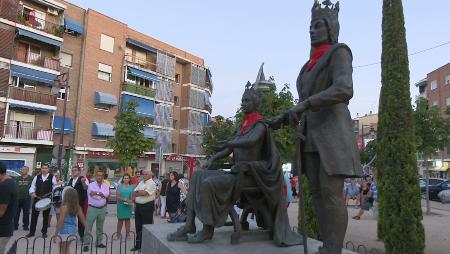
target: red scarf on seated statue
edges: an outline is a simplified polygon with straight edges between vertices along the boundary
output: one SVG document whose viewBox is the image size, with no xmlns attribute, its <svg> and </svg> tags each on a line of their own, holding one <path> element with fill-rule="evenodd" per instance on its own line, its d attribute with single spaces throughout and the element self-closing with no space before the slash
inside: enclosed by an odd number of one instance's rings
<svg viewBox="0 0 450 254">
<path fill-rule="evenodd" d="M 245 134 L 252 125 L 256 122 L 262 119 L 264 117 L 257 112 L 251 112 L 253 113 L 245 114 L 243 118 L 243 123 L 241 127 L 241 132 Z"/>
<path fill-rule="evenodd" d="M 307 70 L 308 72 L 314 67 L 317 62 L 328 50 L 332 45 L 328 44 L 325 44 L 313 49 L 313 51 L 310 60 L 307 65 Z"/>
</svg>

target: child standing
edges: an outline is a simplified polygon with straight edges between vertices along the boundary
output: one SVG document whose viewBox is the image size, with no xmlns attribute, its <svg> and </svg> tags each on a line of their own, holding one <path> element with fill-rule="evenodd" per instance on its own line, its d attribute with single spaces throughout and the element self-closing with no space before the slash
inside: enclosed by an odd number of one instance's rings
<svg viewBox="0 0 450 254">
<path fill-rule="evenodd" d="M 78 231 L 77 217 L 85 227 L 86 225 L 86 220 L 84 216 L 83 211 L 79 205 L 78 192 L 73 188 L 68 188 L 64 192 L 62 204 L 60 208 L 60 213 L 58 222 L 56 228 L 55 235 L 53 236 L 53 240 L 55 243 L 58 236 L 58 234 L 61 239 L 60 248 L 60 254 L 70 254 L 69 249 L 71 242 L 76 238 L 68 239 L 71 235 L 76 235 Z"/>
</svg>

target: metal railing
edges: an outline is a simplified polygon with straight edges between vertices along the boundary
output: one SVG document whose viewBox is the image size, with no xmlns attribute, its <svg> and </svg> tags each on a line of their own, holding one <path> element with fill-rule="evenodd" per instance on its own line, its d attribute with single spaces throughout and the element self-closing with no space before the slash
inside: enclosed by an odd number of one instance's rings
<svg viewBox="0 0 450 254">
<path fill-rule="evenodd" d="M 140 251 L 132 251 L 130 250 L 134 245 L 136 238 L 136 232 L 130 231 L 132 243 L 127 243 L 127 239 L 120 236 L 116 233 L 112 234 L 110 238 L 106 233 L 102 233 L 105 240 L 105 244 L 106 248 L 99 248 L 92 244 L 94 239 L 91 234 L 87 234 L 91 241 L 88 252 L 83 252 L 83 245 L 80 238 L 76 235 L 70 235 L 65 239 L 61 239 L 61 236 L 44 238 L 40 236 L 33 238 L 19 237 L 5 253 L 10 254 L 32 254 L 39 253 L 46 254 L 44 253 L 53 254 L 62 253 L 62 250 L 58 244 L 63 240 L 71 241 L 70 249 L 70 253 L 103 253 L 107 254 L 137 253 Z"/>
<path fill-rule="evenodd" d="M 47 105 L 53 106 L 57 106 L 56 105 L 57 98 L 56 95 L 48 94 L 40 92 L 33 91 L 17 87 L 11 87 L 13 86 L 9 87 L 9 98 L 17 100 L 30 102 Z"/>
<path fill-rule="evenodd" d="M 132 66 L 134 65 L 135 66 L 148 70 L 155 72 L 156 72 L 156 63 L 153 63 L 144 59 L 132 55 L 126 54 L 125 53 L 124 61 Z"/>
<path fill-rule="evenodd" d="M 31 13 L 24 12 L 23 10 L 19 10 L 18 15 L 18 22 L 22 24 L 23 25 L 31 27 L 54 35 L 59 37 L 63 37 L 64 29 L 62 25 L 51 22 L 37 17 Z"/>
<path fill-rule="evenodd" d="M 152 88 L 148 88 L 137 85 L 132 84 L 127 82 L 125 82 L 122 87 L 122 90 L 128 92 L 144 96 L 154 98 L 156 94 L 156 90 Z"/>
<path fill-rule="evenodd" d="M 15 124 L 4 124 L 3 138 L 10 139 L 32 140 L 43 141 L 52 141 L 53 139 L 53 130 L 51 129 L 35 128 L 31 126 L 23 126 Z"/>
<path fill-rule="evenodd" d="M 16 60 L 26 63 L 34 65 L 53 70 L 58 71 L 60 71 L 60 61 L 61 60 L 48 57 L 42 56 L 39 54 L 31 52 L 29 52 L 25 55 L 25 59 L 18 54 L 16 54 Z"/>
</svg>

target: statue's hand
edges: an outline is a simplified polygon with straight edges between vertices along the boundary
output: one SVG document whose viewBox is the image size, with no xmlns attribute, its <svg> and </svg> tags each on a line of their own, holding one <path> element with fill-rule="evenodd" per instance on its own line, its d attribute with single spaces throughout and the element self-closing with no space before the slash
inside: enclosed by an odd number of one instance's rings
<svg viewBox="0 0 450 254">
<path fill-rule="evenodd" d="M 275 130 L 280 129 L 284 121 L 284 114 L 280 115 L 270 118 L 266 120 L 270 128 Z"/>
<path fill-rule="evenodd" d="M 204 168 L 208 170 L 209 169 L 210 169 L 214 162 L 213 158 L 211 158 L 204 164 Z"/>
</svg>

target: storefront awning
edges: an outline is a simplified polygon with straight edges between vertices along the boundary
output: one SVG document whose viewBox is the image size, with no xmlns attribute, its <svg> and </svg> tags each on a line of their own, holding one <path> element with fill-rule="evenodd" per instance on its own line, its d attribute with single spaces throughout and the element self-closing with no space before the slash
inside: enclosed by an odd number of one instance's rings
<svg viewBox="0 0 450 254">
<path fill-rule="evenodd" d="M 128 43 L 135 46 L 143 49 L 150 52 L 157 53 L 157 49 L 154 48 L 144 43 L 134 39 L 128 38 L 127 40 L 127 44 Z"/>
<path fill-rule="evenodd" d="M 59 47 L 63 46 L 63 42 L 58 40 L 53 39 L 45 36 L 28 31 L 23 29 L 17 28 L 17 33 L 20 35 L 25 36 L 29 38 L 37 40 L 45 43 Z"/>
<path fill-rule="evenodd" d="M 153 128 L 145 127 L 143 131 L 142 132 L 146 138 L 152 139 L 156 139 L 157 135 L 156 136 L 156 132 Z"/>
<path fill-rule="evenodd" d="M 109 105 L 116 106 L 117 104 L 117 99 L 114 95 L 106 93 L 100 92 L 96 92 L 95 95 L 95 104 L 98 105 L 98 104 L 105 105 Z"/>
<path fill-rule="evenodd" d="M 66 18 L 65 17 L 64 22 L 65 29 L 71 30 L 80 34 L 84 33 L 83 32 L 83 26 L 72 20 Z"/>
<path fill-rule="evenodd" d="M 140 115 L 146 117 L 154 118 L 155 112 L 155 102 L 151 100 L 149 100 L 142 98 L 129 95 L 123 95 L 122 100 L 122 106 L 127 104 L 130 101 L 134 101 L 138 103 L 139 104 L 136 109 L 136 112 Z"/>
<path fill-rule="evenodd" d="M 94 122 L 92 125 L 92 135 L 94 136 L 113 137 L 115 136 L 114 128 L 112 124 Z"/>
<path fill-rule="evenodd" d="M 128 66 L 128 70 L 131 75 L 142 78 L 148 80 L 150 80 L 158 82 L 160 81 L 160 78 L 157 76 L 151 73 L 144 71 L 138 69 L 130 66 Z"/>
<path fill-rule="evenodd" d="M 61 133 L 62 123 L 63 116 L 54 116 L 53 127 L 54 125 L 54 133 Z M 71 121 L 72 120 L 68 117 L 66 117 L 64 123 L 64 134 L 67 134 L 73 132 Z"/>
<path fill-rule="evenodd" d="M 11 65 L 11 75 L 14 76 L 27 79 L 30 80 L 36 81 L 42 83 L 49 84 L 53 84 L 54 81 L 57 75 L 41 71 L 36 70 L 21 66 L 12 64 L 14 65 Z"/>
</svg>

